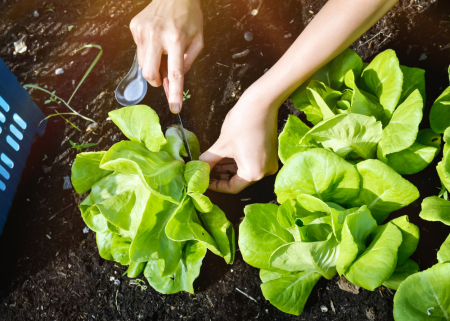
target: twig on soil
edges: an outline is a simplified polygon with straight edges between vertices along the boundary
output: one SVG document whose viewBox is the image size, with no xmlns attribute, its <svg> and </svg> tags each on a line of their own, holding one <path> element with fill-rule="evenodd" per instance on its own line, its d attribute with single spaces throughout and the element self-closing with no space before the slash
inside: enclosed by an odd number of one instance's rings
<svg viewBox="0 0 450 321">
<path fill-rule="evenodd" d="M 229 67 L 229 66 L 222 64 L 218 62 L 216 62 L 216 64 L 230 68 Z"/>
<path fill-rule="evenodd" d="M 236 289 L 236 290 L 244 295 L 250 299 L 256 302 L 258 302 L 256 300 L 244 292 L 237 288 Z"/>
<path fill-rule="evenodd" d="M 379 45 L 379 47 L 389 38 L 391 37 L 392 33 L 387 36 L 386 37 Z"/>
<path fill-rule="evenodd" d="M 209 54 L 207 55 L 201 59 L 196 62 L 198 63 L 202 61 L 208 57 L 209 57 Z"/>
<path fill-rule="evenodd" d="M 366 44 L 375 38 L 386 30 L 386 28 L 383 29 L 378 33 L 374 36 L 365 42 L 359 45 L 358 48 Z"/>
<path fill-rule="evenodd" d="M 55 214 L 49 218 L 49 221 L 56 217 L 56 215 L 57 215 L 64 211 L 73 205 L 73 203 L 72 203 L 65 208 Z"/>
<path fill-rule="evenodd" d="M 212 306 L 213 308 L 214 306 L 214 305 L 208 295 L 206 295 L 206 296 L 211 304 Z"/>
<path fill-rule="evenodd" d="M 117 310 L 119 313 L 120 315 L 120 311 L 117 301 L 118 291 L 120 290 L 117 290 L 116 293 L 115 298 L 115 302 Z"/>
</svg>

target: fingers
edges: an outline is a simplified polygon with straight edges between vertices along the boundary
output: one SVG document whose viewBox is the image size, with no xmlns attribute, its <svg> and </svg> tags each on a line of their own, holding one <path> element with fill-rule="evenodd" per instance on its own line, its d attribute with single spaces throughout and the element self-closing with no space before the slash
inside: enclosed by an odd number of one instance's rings
<svg viewBox="0 0 450 321">
<path fill-rule="evenodd" d="M 236 173 L 231 179 L 211 180 L 209 187 L 209 189 L 213 190 L 213 191 L 232 194 L 237 194 L 250 185 L 254 183 L 246 180 L 242 178 L 238 175 Z"/>
<path fill-rule="evenodd" d="M 184 51 L 182 46 L 176 45 L 169 50 L 168 55 L 168 69 L 169 89 L 170 87 L 169 96 L 169 106 L 172 113 L 176 114 L 180 112 L 182 107 L 183 95 L 184 69 Z"/>
<path fill-rule="evenodd" d="M 191 67 L 197 57 L 203 48 L 204 44 L 203 43 L 203 39 L 202 35 L 198 35 L 197 38 L 196 36 L 186 50 L 185 56 L 184 59 L 184 73 L 187 73 Z"/>
<path fill-rule="evenodd" d="M 218 164 L 214 167 L 214 171 L 219 174 L 226 174 L 231 173 L 236 174 L 238 169 L 237 164 L 235 163 L 233 164 Z"/>
<path fill-rule="evenodd" d="M 218 163 L 225 158 L 224 157 L 209 151 L 209 150 L 199 156 L 199 158 L 200 160 L 209 164 L 211 170 L 215 167 L 217 163 Z"/>
<path fill-rule="evenodd" d="M 142 74 L 145 79 L 154 87 L 158 87 L 162 85 L 162 78 L 159 71 L 160 69 L 162 49 L 160 46 L 154 47 L 152 45 L 144 47 L 146 51 L 144 55 L 144 60 L 142 68 Z"/>
</svg>

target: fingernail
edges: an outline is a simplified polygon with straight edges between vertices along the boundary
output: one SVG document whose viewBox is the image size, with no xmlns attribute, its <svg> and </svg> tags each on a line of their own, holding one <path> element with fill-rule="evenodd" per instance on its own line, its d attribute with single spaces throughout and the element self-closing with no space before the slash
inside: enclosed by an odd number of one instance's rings
<svg viewBox="0 0 450 321">
<path fill-rule="evenodd" d="M 172 103 L 170 108 L 173 113 L 179 113 L 181 109 L 181 108 L 180 104 L 176 103 L 173 104 Z"/>
</svg>

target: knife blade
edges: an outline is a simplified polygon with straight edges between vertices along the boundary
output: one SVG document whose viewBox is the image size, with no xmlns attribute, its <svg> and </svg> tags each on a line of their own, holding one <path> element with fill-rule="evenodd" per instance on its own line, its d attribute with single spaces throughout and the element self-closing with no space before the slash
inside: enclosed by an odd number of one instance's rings
<svg viewBox="0 0 450 321">
<path fill-rule="evenodd" d="M 178 114 L 177 114 L 180 125 L 181 130 L 181 134 L 183 142 L 188 154 L 191 161 L 193 160 L 190 148 L 184 129 L 183 123 L 179 112 Z M 169 101 L 169 83 L 167 78 L 164 78 L 163 83 L 164 90 L 168 101 Z"/>
</svg>

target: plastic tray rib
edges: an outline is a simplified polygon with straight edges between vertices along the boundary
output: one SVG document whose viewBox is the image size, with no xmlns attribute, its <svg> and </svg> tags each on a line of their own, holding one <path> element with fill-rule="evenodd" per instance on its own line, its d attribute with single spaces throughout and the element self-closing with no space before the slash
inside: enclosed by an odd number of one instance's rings
<svg viewBox="0 0 450 321">
<path fill-rule="evenodd" d="M 2 234 L 3 228 L 14 197 L 29 154 L 36 135 L 43 136 L 47 122 L 42 120 L 46 117 L 32 100 L 29 94 L 20 84 L 15 76 L 7 67 L 0 57 L 0 235 Z"/>
</svg>

